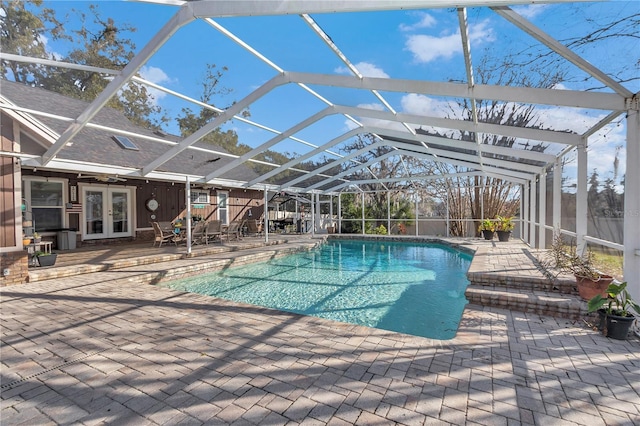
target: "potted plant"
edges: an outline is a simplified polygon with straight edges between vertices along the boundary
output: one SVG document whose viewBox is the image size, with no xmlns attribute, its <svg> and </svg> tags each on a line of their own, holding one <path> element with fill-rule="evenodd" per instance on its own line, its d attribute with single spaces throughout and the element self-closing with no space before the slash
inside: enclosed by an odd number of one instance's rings
<svg viewBox="0 0 640 426">
<path fill-rule="evenodd" d="M 616 339 L 623 340 L 627 338 L 629 330 L 636 318 L 630 311 L 630 307 L 640 315 L 640 305 L 633 300 L 626 288 L 628 282 L 624 282 L 619 284 L 611 283 L 607 288 L 605 297 L 599 294 L 595 296 L 588 301 L 588 311 L 593 312 L 598 311 L 603 315 L 601 318 L 601 327 L 604 335 Z"/>
<path fill-rule="evenodd" d="M 478 229 L 483 235 L 486 241 L 487 240 L 491 240 L 493 239 L 496 228 L 495 223 L 493 220 L 489 219 L 484 219 L 481 223 Z"/>
<path fill-rule="evenodd" d="M 598 295 L 605 297 L 608 287 L 613 282 L 613 277 L 599 271 L 593 264 L 593 254 L 589 250 L 586 255 L 581 256 L 573 251 L 569 256 L 569 261 L 568 268 L 575 277 L 579 295 L 585 300 L 589 300 Z"/>
<path fill-rule="evenodd" d="M 599 293 L 602 297 L 606 297 L 606 290 L 613 280 L 612 276 L 600 272 L 593 264 L 593 254 L 590 250 L 584 255 L 578 255 L 575 246 L 566 244 L 561 235 L 555 235 L 553 241 L 547 254 L 547 259 L 540 262 L 545 267 L 545 273 L 549 279 L 554 280 L 560 273 L 570 274 L 574 275 L 576 282 L 576 287 L 580 296 L 587 301 L 588 301 Z"/>
<path fill-rule="evenodd" d="M 57 259 L 57 254 L 55 253 L 50 253 L 39 251 L 34 255 L 37 260 L 39 266 L 43 267 L 48 266 L 54 266 Z"/>
<path fill-rule="evenodd" d="M 39 232 L 34 232 L 33 236 L 34 242 L 35 243 L 40 243 L 41 241 L 41 236 L 37 233 Z"/>
<path fill-rule="evenodd" d="M 510 235 L 514 228 L 513 217 L 507 217 L 498 215 L 496 218 L 496 232 L 498 236 L 499 241 L 504 242 L 509 241 Z"/>
<path fill-rule="evenodd" d="M 23 234 L 22 238 L 23 246 L 28 246 L 31 242 L 31 237 L 27 236 Z"/>
</svg>

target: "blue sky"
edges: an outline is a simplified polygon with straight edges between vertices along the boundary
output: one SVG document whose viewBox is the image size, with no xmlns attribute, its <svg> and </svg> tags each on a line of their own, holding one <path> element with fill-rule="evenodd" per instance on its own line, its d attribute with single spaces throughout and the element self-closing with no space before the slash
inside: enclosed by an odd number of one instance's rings
<svg viewBox="0 0 640 426">
<path fill-rule="evenodd" d="M 361 73 L 367 76 L 443 81 L 462 81 L 466 80 L 457 15 L 450 9 L 313 15 L 313 19 L 326 32 Z M 217 100 L 219 107 L 241 99 L 277 74 L 274 70 L 206 23 L 199 20 L 180 30 L 140 71 L 146 79 L 198 99 L 201 92 L 199 84 L 204 75 L 206 62 L 229 68 L 222 81 L 223 86 L 233 89 L 231 95 Z M 222 18 L 215 20 L 283 69 L 291 71 L 349 75 L 349 71 L 298 15 L 242 18 Z M 640 12 L 640 2 L 555 4 L 518 7 L 513 8 L 557 39 L 564 40 L 587 34 L 605 20 Z M 468 9 L 472 57 L 476 67 L 485 56 L 498 57 L 507 52 L 537 53 L 543 51 L 533 39 L 487 8 Z M 326 106 L 295 85 L 289 85 L 276 90 L 250 107 L 251 119 L 282 132 Z M 131 36 L 140 50 L 176 11 L 176 7 L 134 2 L 93 1 L 99 3 L 102 16 L 128 23 L 139 30 Z M 637 41 L 617 40 L 612 43 L 593 45 L 580 52 L 594 65 L 609 73 L 627 68 L 627 75 L 638 76 L 637 57 L 627 54 L 639 48 Z M 450 100 L 415 94 L 381 93 L 397 112 L 445 116 L 453 107 Z M 598 168 L 603 176 L 611 172 L 616 147 L 623 143 L 625 130 L 623 125 L 603 129 L 592 140 L 594 154 L 590 155 L 589 169 Z M 540 112 L 546 124 L 554 128 L 583 132 L 607 114 L 567 108 L 546 108 Z M 342 116 L 331 116 L 295 136 L 318 146 L 354 126 Z M 339 104 L 384 109 L 381 103 L 370 92 L 326 87 L 313 87 L 322 95 Z M 255 146 L 271 138 L 273 134 L 236 120 L 225 125 L 238 131 L 241 142 Z M 571 81 L 561 83 L 558 88 L 579 89 L 592 88 L 600 86 L 575 67 L 569 66 Z M 83 1 L 45 1 L 46 6 L 54 8 L 60 17 L 71 8 L 86 10 L 90 3 Z M 156 101 L 172 114 L 178 114 L 185 103 L 168 95 L 158 94 Z M 278 145 L 274 149 L 302 154 L 311 148 L 291 142 Z M 63 53 L 68 46 L 51 44 L 51 50 Z M 638 93 L 640 83 L 635 81 L 625 86 Z M 386 125 L 374 120 L 367 120 L 373 124 Z M 167 130 L 177 132 L 175 124 Z"/>
</svg>

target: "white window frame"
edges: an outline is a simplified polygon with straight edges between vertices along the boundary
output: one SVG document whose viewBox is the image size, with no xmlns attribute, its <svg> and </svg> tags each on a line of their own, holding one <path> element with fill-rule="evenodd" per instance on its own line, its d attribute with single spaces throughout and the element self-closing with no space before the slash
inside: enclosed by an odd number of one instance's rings
<svg viewBox="0 0 640 426">
<path fill-rule="evenodd" d="M 229 191 L 217 191 L 217 214 L 218 218 L 221 222 L 224 226 L 229 224 Z M 224 207 L 222 207 L 221 198 L 222 195 L 226 201 Z M 224 211 L 224 218 L 221 214 L 222 211 Z"/>
<path fill-rule="evenodd" d="M 190 194 L 191 198 L 191 204 L 210 204 L 210 195 L 209 191 L 201 190 L 192 190 Z"/>
<path fill-rule="evenodd" d="M 59 209 L 61 212 L 61 217 L 62 223 L 60 224 L 60 228 L 66 228 L 68 220 L 67 221 L 66 206 L 68 199 L 68 193 L 67 189 L 68 185 L 68 179 L 62 178 L 51 178 L 35 176 L 22 176 L 22 186 L 24 197 L 28 204 L 28 209 L 32 212 L 34 207 L 36 208 Z M 62 201 L 60 206 L 34 206 L 32 202 L 31 187 L 32 182 L 38 182 L 59 183 L 62 187 Z M 40 233 L 49 231 L 37 231 Z M 37 222 L 33 225 L 37 227 Z"/>
</svg>

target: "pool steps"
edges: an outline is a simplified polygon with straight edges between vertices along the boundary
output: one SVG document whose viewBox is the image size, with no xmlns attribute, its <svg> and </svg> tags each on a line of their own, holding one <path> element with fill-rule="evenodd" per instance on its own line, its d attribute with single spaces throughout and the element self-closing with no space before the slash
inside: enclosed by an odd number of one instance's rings
<svg viewBox="0 0 640 426">
<path fill-rule="evenodd" d="M 537 251 L 526 248 L 517 250 L 494 244 L 477 248 L 471 265 L 467 274 L 470 284 L 464 293 L 470 303 L 513 310 L 576 320 L 587 316 L 587 304 L 579 297 L 574 277 L 566 275 L 551 277 L 545 275 L 544 268 L 537 259 Z"/>
</svg>

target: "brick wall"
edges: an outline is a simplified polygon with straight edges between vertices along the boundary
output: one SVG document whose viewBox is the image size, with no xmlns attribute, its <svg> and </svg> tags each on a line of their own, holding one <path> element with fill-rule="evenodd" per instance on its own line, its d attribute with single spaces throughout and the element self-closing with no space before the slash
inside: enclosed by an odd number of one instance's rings
<svg viewBox="0 0 640 426">
<path fill-rule="evenodd" d="M 19 251 L 3 253 L 0 253 L 0 286 L 7 286 L 21 284 L 28 282 L 28 259 L 26 251 L 23 250 Z M 9 275 L 5 276 L 4 277 L 3 272 L 6 268 L 9 270 Z"/>
</svg>

